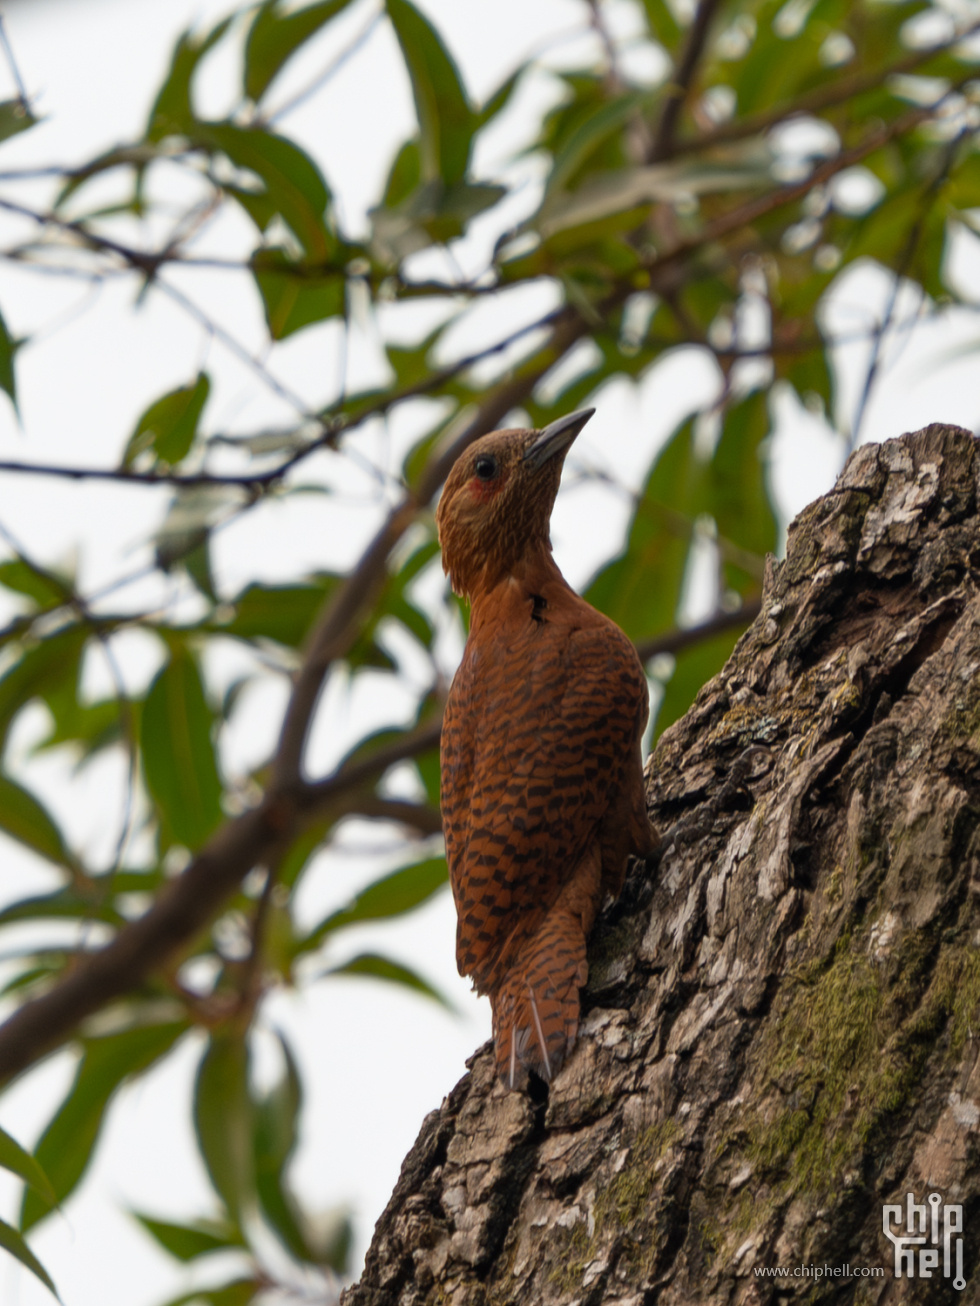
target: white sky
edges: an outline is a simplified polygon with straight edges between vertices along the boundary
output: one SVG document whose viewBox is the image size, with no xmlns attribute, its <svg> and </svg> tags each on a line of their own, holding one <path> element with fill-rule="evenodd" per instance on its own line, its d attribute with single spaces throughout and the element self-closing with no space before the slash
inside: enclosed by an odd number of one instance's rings
<svg viewBox="0 0 980 1306">
<path fill-rule="evenodd" d="M 308 1093 L 295 1183 L 308 1208 L 353 1205 L 361 1255 L 421 1121 L 463 1073 L 463 1059 L 489 1034 L 489 1011 L 455 974 L 453 906 L 445 894 L 407 921 L 347 938 L 336 958 L 371 948 L 387 949 L 436 981 L 461 1009 L 458 1020 L 402 992 L 363 981 L 325 983 L 269 1000 L 264 1024 L 288 1029 L 302 1057 Z M 159 294 L 134 313 L 132 282 L 109 283 L 97 293 L 0 265 L 0 307 L 12 332 L 34 340 L 18 358 L 22 429 L 0 395 L 0 457 L 112 465 L 146 403 L 207 365 L 216 382 L 206 421 L 210 429 L 248 429 L 289 416 L 252 374 Z M 110 1113 L 106 1141 L 79 1192 L 30 1239 L 70 1306 L 152 1306 L 187 1288 L 187 1277 L 123 1212 L 134 1207 L 170 1219 L 210 1213 L 210 1195 L 188 1129 L 190 1089 L 201 1042 L 189 1041 L 165 1066 L 123 1092 Z M 206 22 L 227 8 L 211 0 L 34 0 L 2 6 L 14 52 L 46 122 L 2 147 L 1 168 L 77 161 L 139 133 L 177 33 L 191 20 Z M 689 351 L 667 359 L 637 388 L 617 382 L 602 391 L 596 416 L 580 440 L 555 517 L 555 552 L 570 578 L 578 584 L 620 543 L 627 510 L 623 496 L 575 481 L 575 467 L 608 469 L 627 487 L 639 484 L 655 450 L 680 417 L 709 401 L 718 381 L 710 365 Z M 283 124 L 317 157 L 333 190 L 346 231 L 359 233 L 396 148 L 414 129 L 410 87 L 384 21 L 323 92 Z M 76 559 L 87 592 L 148 560 L 148 535 L 167 507 L 166 492 L 6 478 L 0 520 L 41 563 Z M 372 531 L 384 503 L 370 479 L 325 454 L 304 469 L 304 479 L 345 488 L 354 504 L 313 495 L 265 505 L 219 535 L 214 556 L 219 586 L 230 593 L 253 577 L 274 579 L 349 562 Z M 579 0 L 420 0 L 452 48 L 474 98 L 487 95 L 523 57 L 551 41 L 551 66 L 593 57 Z M 980 417 L 973 357 L 944 358 L 980 334 L 966 312 L 895 352 L 866 416 L 863 436 L 882 439 L 939 419 L 974 427 Z M 104 858 L 117 833 L 120 766 L 110 758 L 75 779 L 64 758 L 24 762 L 32 782 L 65 820 L 79 849 Z M 773 484 L 786 519 L 833 482 L 842 442 L 789 399 L 781 399 L 772 454 Z M 268 360 L 275 374 L 313 406 L 337 391 L 341 355 L 334 323 L 288 340 Z M 319 714 L 310 761 L 324 766 L 374 721 L 409 707 L 382 697 L 367 678 L 349 700 L 333 685 Z M 250 347 L 262 342 L 263 328 L 256 297 L 244 278 L 216 272 L 171 277 Z M 29 1146 L 70 1080 L 74 1063 L 63 1055 L 30 1075 L 0 1101 L 0 1123 Z M 261 760 L 271 748 L 285 689 L 272 683 L 250 695 L 224 760 L 233 773 Z M 385 860 L 332 856 L 310 876 L 300 902 L 310 922 L 343 900 Z M 503 166 L 555 89 L 542 73 L 530 81 L 477 160 L 486 175 Z M 848 332 L 867 325 L 869 310 L 883 300 L 882 278 L 861 269 L 848 277 L 827 316 L 831 327 Z M 534 290 L 474 313 L 456 332 L 457 348 L 541 311 L 549 292 Z M 302 57 L 276 102 L 315 73 L 365 25 L 373 6 L 359 0 L 323 42 Z M 361 454 L 389 466 L 427 419 L 422 405 L 386 431 L 380 423 L 362 436 Z M 3 842 L 0 898 L 11 899 L 52 880 L 29 856 Z M 32 1278 L 0 1255 L 0 1301 L 22 1306 L 51 1301 Z M 381 376 L 377 345 L 366 324 L 357 334 L 347 365 L 349 387 Z M 150 637 L 120 641 L 120 656 L 133 685 L 145 683 L 161 656 Z M 864 359 L 857 353 L 840 367 L 842 413 L 853 411 Z M 235 64 L 231 56 L 207 75 L 216 90 L 203 112 L 221 114 Z M 193 599 L 160 586 L 126 595 L 135 604 L 152 595 L 185 612 Z M 12 743 L 22 761 L 44 719 L 28 712 Z M 228 679 L 248 661 L 228 649 L 208 667 L 215 680 Z M 975 258 L 965 242 L 953 249 L 960 277 L 980 285 Z M 229 218 L 214 237 L 225 253 L 248 235 Z M 615 31 L 629 35 L 632 7 L 623 0 L 608 6 Z M 346 832 L 349 843 L 379 845 L 387 837 L 365 826 Z M 517 206 L 534 203 L 535 163 L 519 164 L 527 183 Z M 484 229 L 458 255 L 477 264 L 488 239 Z M 410 336 L 417 318 L 394 309 L 387 320 Z M 16 1210 L 14 1185 L 0 1182 L 5 1216 Z M 3 221 L 0 242 L 25 228 Z M 92 665 L 91 687 L 104 684 L 105 672 Z M 644 74 L 644 52 L 633 51 L 637 73 Z"/>
</svg>

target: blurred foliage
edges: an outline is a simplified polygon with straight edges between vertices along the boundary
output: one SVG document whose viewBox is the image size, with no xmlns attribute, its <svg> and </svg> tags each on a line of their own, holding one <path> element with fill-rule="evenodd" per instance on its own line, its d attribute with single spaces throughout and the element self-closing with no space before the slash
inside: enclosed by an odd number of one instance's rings
<svg viewBox="0 0 980 1306">
<path fill-rule="evenodd" d="M 721 398 L 691 409 L 658 450 L 633 505 L 621 552 L 600 567 L 586 593 L 650 653 L 668 636 L 673 653 L 650 662 L 660 686 L 658 732 L 683 713 L 724 660 L 759 604 L 764 558 L 778 540 L 765 463 L 774 388 L 784 387 L 846 436 L 821 309 L 837 277 L 858 259 L 875 259 L 937 311 L 958 299 L 946 262 L 951 229 L 974 230 L 980 205 L 976 48 L 923 0 L 703 0 L 692 21 L 665 0 L 636 0 L 634 46 L 658 56 L 665 72 L 655 84 L 631 84 L 611 38 L 594 65 L 551 73 L 559 92 L 529 151 L 546 165 L 535 210 L 514 225 L 499 220 L 488 266 L 473 280 L 416 276 L 416 255 L 461 240 L 512 196 L 511 183 L 473 174 L 474 149 L 534 68 L 518 67 L 481 106 L 473 102 L 444 39 L 411 0 L 386 0 L 381 16 L 396 37 L 414 96 L 418 130 L 397 152 L 363 240 L 341 229 L 321 166 L 267 107 L 281 73 L 357 5 L 338 0 L 296 6 L 265 0 L 207 31 L 186 33 L 178 43 L 141 137 L 59 175 L 50 212 L 38 215 L 48 253 L 58 232 L 76 255 L 126 268 L 149 294 L 166 263 L 192 259 L 199 214 L 237 205 L 254 229 L 254 248 L 237 270 L 254 284 L 272 345 L 332 319 L 349 319 L 394 303 L 446 306 L 442 325 L 385 342 L 390 383 L 335 400 L 279 432 L 244 432 L 232 442 L 242 473 L 208 478 L 228 444 L 209 427 L 210 376 L 203 372 L 148 402 L 133 432 L 120 431 L 118 477 L 176 482 L 172 506 L 154 541 L 157 568 L 189 575 L 199 593 L 201 617 L 184 622 L 89 602 L 70 576 L 42 568 L 10 543 L 0 578 L 18 613 L 0 633 L 0 731 L 5 741 L 21 711 L 43 704 L 49 729 L 37 748 L 71 748 L 80 766 L 111 750 L 129 759 L 126 825 L 136 809 L 153 856 L 133 866 L 118 857 L 112 866 L 89 866 L 5 754 L 0 777 L 0 829 L 55 869 L 59 887 L 0 911 L 0 929 L 32 926 L 31 943 L 8 969 L 7 998 L 24 1002 L 70 974 L 89 931 L 110 939 L 163 890 L 178 868 L 270 781 L 268 767 L 232 780 L 219 751 L 244 684 L 217 695 L 206 674 L 209 648 L 224 640 L 252 649 L 268 677 L 292 674 L 324 611 L 349 592 L 347 576 L 325 572 L 217 593 L 208 556 L 214 530 L 267 494 L 290 495 L 303 460 L 321 448 L 351 451 L 368 420 L 429 396 L 437 414 L 402 466 L 406 509 L 382 561 L 334 659 L 339 674 L 404 676 L 397 646 L 407 640 L 432 670 L 412 720 L 360 741 L 332 775 L 360 777 L 298 830 L 272 870 L 250 877 L 176 964 L 142 983 L 77 1037 L 78 1071 L 32 1157 L 0 1134 L 0 1163 L 25 1180 L 20 1232 L 0 1224 L 0 1243 L 48 1282 L 21 1235 L 72 1193 L 86 1172 L 115 1092 L 193 1036 L 204 1039 L 191 1114 L 214 1196 L 212 1212 L 180 1223 L 134 1212 L 147 1235 L 181 1263 L 216 1258 L 217 1286 L 176 1299 L 242 1306 L 277 1283 L 261 1248 L 270 1230 L 289 1259 L 329 1284 L 349 1267 L 350 1219 L 305 1213 L 288 1181 L 304 1098 L 298 1059 L 279 1034 L 280 1078 L 261 1092 L 251 1071 L 254 1035 L 270 988 L 356 973 L 444 1001 L 429 982 L 395 958 L 366 952 L 345 961 L 332 950 L 347 929 L 417 909 L 445 884 L 445 862 L 428 840 L 438 829 L 437 720 L 445 690 L 436 631 L 459 616 L 448 593 L 433 608 L 416 583 L 439 564 L 427 492 L 413 500 L 440 443 L 487 395 L 472 365 L 506 355 L 490 391 L 521 382 L 520 420 L 539 426 L 592 400 L 612 378 L 646 379 L 672 349 L 696 347 L 715 361 L 724 381 Z M 295 896 L 316 854 L 352 814 L 415 831 L 399 865 L 310 929 L 294 917 Z M 491 337 L 477 359 L 451 358 L 443 346 L 451 326 L 482 299 L 537 281 L 553 287 L 562 307 L 508 339 Z M 94 700 L 81 689 L 88 654 L 110 657 L 114 636 L 135 627 L 160 641 L 162 668 L 141 696 L 114 677 L 115 692 Z M 154 219 L 155 172 L 178 166 L 205 191 L 163 247 L 127 245 L 134 222 Z M 241 101 L 224 120 L 203 119 L 196 108 L 206 54 L 219 43 L 238 43 Z M 678 640 L 676 631 L 695 563 L 712 579 L 714 616 Z M 110 210 L 86 207 L 90 183 L 110 173 L 127 179 L 128 201 Z M 0 387 L 15 402 L 18 341 L 0 318 Z M 27 104 L 0 104 L 0 141 L 35 123 Z M 386 783 L 395 762 L 414 769 L 417 797 L 395 801 Z M 867 201 L 844 200 L 839 178 L 862 179 Z M 42 256 L 40 237 L 15 251 L 22 266 Z M 603 5 L 582 5 L 582 23 L 602 22 Z M 923 20 L 941 18 L 933 45 Z"/>
</svg>

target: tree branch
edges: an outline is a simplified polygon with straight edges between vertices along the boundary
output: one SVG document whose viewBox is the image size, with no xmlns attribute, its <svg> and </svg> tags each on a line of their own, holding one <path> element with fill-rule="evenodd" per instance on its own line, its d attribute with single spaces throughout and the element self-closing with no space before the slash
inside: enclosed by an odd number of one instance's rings
<svg viewBox="0 0 980 1306">
<path fill-rule="evenodd" d="M 91 1014 L 135 988 L 150 974 L 169 960 L 205 926 L 247 872 L 271 853 L 283 834 L 272 799 L 223 826 L 178 878 L 162 891 L 146 914 L 124 927 L 106 947 L 81 957 L 71 970 L 46 993 L 22 1005 L 0 1028 L 0 1083 L 5 1082 L 57 1047 Z"/>
<path fill-rule="evenodd" d="M 252 867 L 272 864 L 294 836 L 323 817 L 325 813 L 372 780 L 377 781 L 394 763 L 420 754 L 437 745 L 441 722 L 438 718 L 364 760 L 343 766 L 332 776 L 317 784 L 270 791 L 259 805 L 222 826 L 179 876 L 164 889 L 145 915 L 126 925 L 106 947 L 79 957 L 71 970 L 46 993 L 24 1004 L 0 1026 L 0 1084 L 9 1080 L 65 1041 L 88 1016 L 135 989 L 155 971 L 167 964 L 205 928 Z M 419 811 L 407 812 L 414 804 L 393 803 L 386 814 L 432 833 L 432 819 Z"/>
<path fill-rule="evenodd" d="M 336 801 L 381 776 L 391 767 L 401 762 L 417 757 L 440 744 L 442 717 L 441 710 L 438 715 L 418 726 L 396 741 L 376 750 L 364 759 L 344 763 L 334 775 L 320 781 L 303 784 L 298 791 L 299 808 L 307 822 L 323 816 Z"/>
<path fill-rule="evenodd" d="M 665 634 L 636 642 L 636 649 L 642 662 L 646 663 L 661 654 L 675 654 L 724 632 L 749 626 L 761 612 L 761 597 L 745 601 L 740 608 L 733 612 L 721 612 L 704 622 L 688 628 L 677 628 Z"/>
<path fill-rule="evenodd" d="M 384 798 L 372 793 L 356 799 L 349 805 L 346 815 L 365 817 L 374 820 L 385 820 L 405 826 L 425 836 L 442 834 L 442 820 L 440 810 L 427 804 L 408 801 Z"/>
</svg>

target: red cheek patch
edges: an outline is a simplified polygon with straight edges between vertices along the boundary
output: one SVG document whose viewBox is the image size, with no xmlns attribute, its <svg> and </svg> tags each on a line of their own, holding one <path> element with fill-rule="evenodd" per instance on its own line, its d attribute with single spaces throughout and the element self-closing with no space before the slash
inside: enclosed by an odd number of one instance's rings
<svg viewBox="0 0 980 1306">
<path fill-rule="evenodd" d="M 498 494 L 502 487 L 506 478 L 506 474 L 501 472 L 489 482 L 476 477 L 471 478 L 468 488 L 472 498 L 481 503 L 486 503 Z"/>
</svg>

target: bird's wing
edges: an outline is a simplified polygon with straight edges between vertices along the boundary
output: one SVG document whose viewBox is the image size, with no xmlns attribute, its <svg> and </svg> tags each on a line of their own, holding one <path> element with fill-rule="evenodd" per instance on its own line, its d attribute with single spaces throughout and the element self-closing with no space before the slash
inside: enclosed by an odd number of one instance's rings
<svg viewBox="0 0 980 1306">
<path fill-rule="evenodd" d="M 533 930 L 552 905 L 592 839 L 632 756 L 647 713 L 647 683 L 631 643 L 611 622 L 570 629 L 543 624 L 524 645 L 499 651 L 478 647 L 464 660 L 449 699 L 443 733 L 443 815 L 452 884 L 458 913 L 457 956 L 460 973 L 472 975 L 479 989 L 488 988 L 506 946 Z"/>
</svg>

